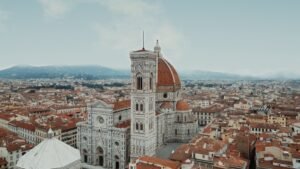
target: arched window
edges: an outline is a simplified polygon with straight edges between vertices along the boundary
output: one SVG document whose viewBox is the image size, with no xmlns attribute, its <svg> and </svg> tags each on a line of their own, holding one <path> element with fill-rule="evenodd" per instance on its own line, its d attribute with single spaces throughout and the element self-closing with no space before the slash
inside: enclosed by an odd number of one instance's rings
<svg viewBox="0 0 300 169">
<path fill-rule="evenodd" d="M 136 123 L 136 130 L 139 130 L 139 125 L 140 124 Z"/>
<path fill-rule="evenodd" d="M 143 104 L 140 104 L 140 111 L 143 111 Z"/>
<path fill-rule="evenodd" d="M 140 126 L 140 130 L 143 130 L 143 124 L 141 122 Z"/>
<path fill-rule="evenodd" d="M 139 105 L 137 103 L 136 105 L 136 111 L 140 110 L 139 109 Z"/>
<path fill-rule="evenodd" d="M 96 152 L 97 157 L 98 155 L 98 164 L 99 166 L 103 166 L 104 162 L 104 156 L 103 158 L 104 154 L 104 151 L 102 147 L 97 147 Z"/>
<path fill-rule="evenodd" d="M 143 88 L 143 79 L 141 74 L 137 74 L 136 80 L 137 84 L 136 87 L 137 85 L 137 90 L 142 90 Z"/>
<path fill-rule="evenodd" d="M 153 86 L 153 73 L 151 73 L 149 81 L 150 90 L 152 90 Z"/>
<path fill-rule="evenodd" d="M 177 119 L 178 123 L 180 118 L 178 114 Z"/>
<path fill-rule="evenodd" d="M 86 149 L 83 149 L 83 157 L 84 155 L 83 159 L 84 157 L 84 162 L 87 163 L 88 161 L 88 154 L 87 156 L 88 152 Z"/>
</svg>

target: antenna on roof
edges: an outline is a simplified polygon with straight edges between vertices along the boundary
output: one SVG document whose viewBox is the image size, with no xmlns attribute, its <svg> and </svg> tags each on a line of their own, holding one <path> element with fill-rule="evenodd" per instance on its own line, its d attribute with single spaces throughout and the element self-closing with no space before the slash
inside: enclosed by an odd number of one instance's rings
<svg viewBox="0 0 300 169">
<path fill-rule="evenodd" d="M 144 30 L 143 33 L 143 48 L 142 48 L 144 51 Z"/>
</svg>

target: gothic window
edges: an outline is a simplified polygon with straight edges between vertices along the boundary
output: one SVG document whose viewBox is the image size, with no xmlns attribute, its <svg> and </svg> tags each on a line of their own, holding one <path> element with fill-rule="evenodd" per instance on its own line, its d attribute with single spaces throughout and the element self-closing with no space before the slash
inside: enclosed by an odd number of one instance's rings
<svg viewBox="0 0 300 169">
<path fill-rule="evenodd" d="M 153 73 L 151 73 L 149 81 L 150 90 L 152 90 L 153 86 Z"/>
<path fill-rule="evenodd" d="M 119 169 L 120 167 L 119 160 L 119 156 L 116 155 L 115 158 L 116 162 L 115 163 L 115 169 Z"/>
<path fill-rule="evenodd" d="M 136 80 L 137 82 L 137 90 L 142 90 L 143 88 L 143 79 L 141 74 L 137 74 Z"/>
<path fill-rule="evenodd" d="M 139 125 L 140 124 L 136 123 L 136 130 L 139 130 Z"/>
<path fill-rule="evenodd" d="M 180 118 L 178 115 L 177 118 L 178 123 Z"/>
<path fill-rule="evenodd" d="M 175 129 L 175 135 L 177 135 L 177 129 Z"/>
<path fill-rule="evenodd" d="M 143 130 L 143 124 L 141 122 L 140 126 L 140 130 Z"/>
<path fill-rule="evenodd" d="M 87 163 L 88 161 L 88 154 L 87 156 L 88 153 L 86 149 L 83 149 L 84 162 Z"/>
<path fill-rule="evenodd" d="M 137 103 L 136 105 L 136 111 L 140 110 L 139 109 L 139 105 Z"/>
<path fill-rule="evenodd" d="M 103 148 L 101 147 L 97 147 L 96 152 L 97 157 L 98 155 L 98 166 L 103 166 L 104 162 L 104 157 L 103 159 L 104 153 Z"/>
<path fill-rule="evenodd" d="M 140 111 L 143 111 L 143 104 L 140 104 Z"/>
</svg>

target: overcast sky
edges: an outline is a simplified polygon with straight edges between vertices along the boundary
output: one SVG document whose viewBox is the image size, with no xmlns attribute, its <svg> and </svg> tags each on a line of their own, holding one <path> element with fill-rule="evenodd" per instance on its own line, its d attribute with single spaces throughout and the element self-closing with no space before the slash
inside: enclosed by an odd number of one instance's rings
<svg viewBox="0 0 300 169">
<path fill-rule="evenodd" d="M 205 1 L 197 0 L 184 1 L 180 0 L 147 0 L 143 1 L 139 0 L 0 0 L 0 69 L 15 65 L 65 65 L 96 64 L 114 68 L 130 69 L 129 51 L 140 49 L 142 45 L 142 31 L 145 30 L 145 47 L 152 50 L 157 38 L 160 42 L 163 54 L 178 70 L 204 70 L 256 75 L 274 72 L 288 72 L 300 74 L 300 0 L 294 0 L 209 0 Z"/>
</svg>

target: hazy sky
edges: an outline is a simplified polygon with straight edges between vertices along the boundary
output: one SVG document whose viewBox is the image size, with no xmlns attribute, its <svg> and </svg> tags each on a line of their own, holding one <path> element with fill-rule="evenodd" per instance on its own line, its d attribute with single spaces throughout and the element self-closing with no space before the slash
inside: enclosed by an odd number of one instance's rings
<svg viewBox="0 0 300 169">
<path fill-rule="evenodd" d="M 160 42 L 163 54 L 178 70 L 203 70 L 229 72 L 244 74 L 261 74 L 273 72 L 288 72 L 300 74 L 300 0 L 292 0 L 191 0 L 187 1 L 179 0 L 147 0 L 143 1 L 139 0 L 0 0 L 0 69 L 13 65 L 23 64 L 28 65 L 63 65 L 96 64 L 116 68 L 129 69 L 130 62 L 129 57 L 129 51 L 140 49 L 142 45 L 142 30 L 145 30 L 145 47 L 152 50 L 157 38 Z"/>
</svg>

